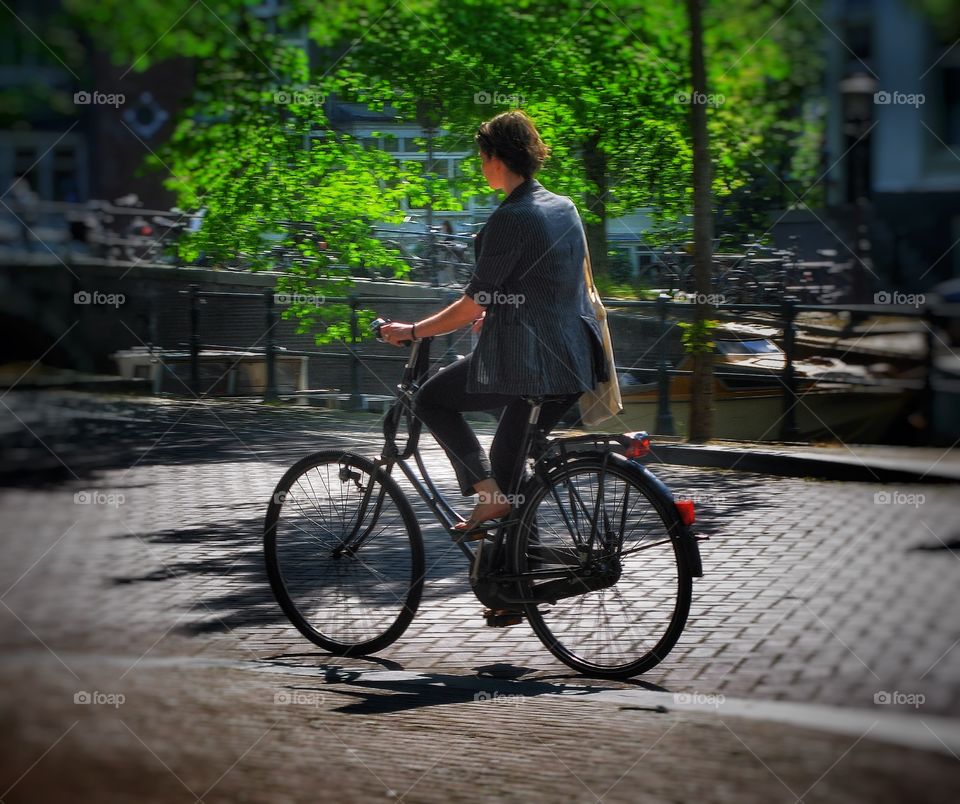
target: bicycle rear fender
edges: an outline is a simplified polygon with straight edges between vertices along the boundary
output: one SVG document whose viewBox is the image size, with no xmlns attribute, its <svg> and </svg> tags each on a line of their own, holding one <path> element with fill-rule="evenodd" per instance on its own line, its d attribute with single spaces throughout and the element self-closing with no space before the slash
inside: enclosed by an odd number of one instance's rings
<svg viewBox="0 0 960 804">
<path fill-rule="evenodd" d="M 662 504 L 671 511 L 681 551 L 686 558 L 692 577 L 703 577 L 702 562 L 698 542 L 690 526 L 684 524 L 680 518 L 675 505 L 676 501 L 672 492 L 666 484 L 644 465 L 634 460 L 628 460 L 634 469 L 643 473 L 651 487 L 661 499 Z"/>
</svg>

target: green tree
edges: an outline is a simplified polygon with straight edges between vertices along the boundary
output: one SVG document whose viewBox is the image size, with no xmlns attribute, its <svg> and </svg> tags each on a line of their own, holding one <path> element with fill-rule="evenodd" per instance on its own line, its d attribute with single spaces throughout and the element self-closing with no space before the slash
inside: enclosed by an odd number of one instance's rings
<svg viewBox="0 0 960 804">
<path fill-rule="evenodd" d="M 400 274 L 409 269 L 396 252 L 386 248 L 372 233 L 375 223 L 402 219 L 401 199 L 425 195 L 420 171 L 331 128 L 324 112 L 327 87 L 312 81 L 306 50 L 283 33 L 300 27 L 291 17 L 278 32 L 270 20 L 257 17 L 244 2 L 209 3 L 210 13 L 199 6 L 188 13 L 152 0 L 124 3 L 113 0 L 68 0 L 68 7 L 118 63 L 142 70 L 163 59 L 189 57 L 195 59 L 195 86 L 170 140 L 147 157 L 148 165 L 169 173 L 165 184 L 176 192 L 181 208 L 205 211 L 201 228 L 178 243 L 180 256 L 190 262 L 202 254 L 208 262 L 260 270 L 273 268 L 281 254 L 285 268 L 276 289 L 294 302 L 282 314 L 298 319 L 300 331 L 315 331 L 319 343 L 346 334 L 347 305 L 316 304 L 318 298 L 346 293 L 350 275 L 369 267 L 390 268 Z"/>
<path fill-rule="evenodd" d="M 960 6 L 953 0 L 908 0 L 908 4 L 924 15 L 935 27 L 942 37 L 948 41 L 954 41 L 960 34 Z"/>
<path fill-rule="evenodd" d="M 787 0 L 756 3 L 742 0 L 720 3 L 711 0 L 702 4 L 707 83 L 713 93 L 724 101 L 709 111 L 707 122 L 714 168 L 713 189 L 716 200 L 713 231 L 723 247 L 738 248 L 746 236 L 767 232 L 772 214 L 800 202 L 810 207 L 824 203 L 824 184 L 813 184 L 822 171 L 821 159 L 826 107 L 820 95 L 824 61 L 822 42 L 825 33 L 818 16 L 823 13 L 815 2 L 800 4 Z"/>
<path fill-rule="evenodd" d="M 712 226 L 711 163 L 706 114 L 706 100 L 708 91 L 703 43 L 703 21 L 701 0 L 687 0 L 687 11 L 689 19 L 691 71 L 693 79 L 693 97 L 690 107 L 693 148 L 694 236 L 694 272 L 696 295 L 694 321 L 684 335 L 700 335 L 688 347 L 693 354 L 693 364 L 688 439 L 697 442 L 709 440 L 712 434 L 713 370 L 713 352 L 709 337 L 712 252 L 713 231 Z"/>
<path fill-rule="evenodd" d="M 429 108 L 435 121 L 450 133 L 439 145 L 447 151 L 472 147 L 472 136 L 480 120 L 512 106 L 523 106 L 534 118 L 553 151 L 541 177 L 554 190 L 578 200 L 597 274 L 605 273 L 607 252 L 605 222 L 610 215 L 621 215 L 640 206 L 652 206 L 664 214 L 679 215 L 690 206 L 686 180 L 690 153 L 685 134 L 685 109 L 675 101 L 685 82 L 670 66 L 683 46 L 677 33 L 680 19 L 670 3 L 595 3 L 586 12 L 582 3 L 523 0 L 508 5 L 490 0 L 466 0 L 456 3 L 370 3 L 367 18 L 377 22 L 364 30 L 345 19 L 339 37 L 357 41 L 339 64 L 338 78 L 354 99 L 367 102 L 392 100 L 402 119 L 419 121 L 422 107 Z M 463 196 L 488 193 L 475 162 L 468 162 L 454 189 Z M 659 32 L 652 45 L 642 40 L 634 28 Z"/>
<path fill-rule="evenodd" d="M 484 96 L 512 96 L 533 115 L 554 152 L 543 174 L 544 183 L 579 202 L 597 272 L 602 274 L 607 256 L 605 221 L 639 207 L 648 207 L 675 231 L 693 208 L 691 134 L 688 102 L 691 89 L 688 21 L 681 5 L 655 0 L 612 0 L 587 6 L 571 2 L 468 0 L 445 4 L 432 0 L 333 2 L 287 1 L 278 20 L 260 17 L 245 0 L 215 0 L 183 10 L 155 0 L 66 0 L 67 6 L 100 48 L 139 71 L 164 58 L 193 58 L 197 66 L 197 88 L 172 140 L 158 155 L 184 208 L 206 207 L 205 227 L 184 245 L 184 255 L 226 261 L 241 256 L 258 268 L 265 235 L 300 250 L 305 256 L 283 281 L 309 293 L 321 278 L 381 264 L 403 271 L 402 262 L 371 235 L 372 223 L 398 219 L 401 198 L 440 209 L 456 209 L 460 198 L 487 192 L 475 160 L 465 160 L 461 177 L 449 182 L 429 172 L 430 164 L 402 165 L 333 131 L 316 99 L 334 91 L 343 97 L 397 109 L 399 120 L 421 122 L 450 132 L 436 141 L 438 153 L 468 148 L 479 120 L 507 107 L 476 102 Z M 721 209 L 725 198 L 748 198 L 758 178 L 794 170 L 788 154 L 810 127 L 796 122 L 796 102 L 816 76 L 794 68 L 808 57 L 776 22 L 785 0 L 770 5 L 736 0 L 707 6 L 704 46 L 711 70 L 706 83 L 726 101 L 711 106 L 705 123 L 716 155 L 711 182 Z M 287 231 L 291 219 L 313 228 L 340 258 L 336 265 L 318 258 L 310 241 Z M 304 326 L 323 325 L 341 311 L 301 312 Z M 311 65 L 302 46 L 305 38 L 321 56 Z M 741 204 L 751 227 L 759 205 Z M 295 103 L 277 103 L 278 91 L 294 99 Z M 813 171 L 817 163 L 808 159 L 799 169 Z"/>
<path fill-rule="evenodd" d="M 527 0 L 507 5 L 489 0 L 466 0 L 450 5 L 430 1 L 396 4 L 378 0 L 366 4 L 361 24 L 349 16 L 339 18 L 339 27 L 324 26 L 328 46 L 339 39 L 353 43 L 339 63 L 338 76 L 356 101 L 393 101 L 401 119 L 419 121 L 421 105 L 431 110 L 433 120 L 452 133 L 440 147 L 463 150 L 481 119 L 509 106 L 476 104 L 473 97 L 514 99 L 532 114 L 554 152 L 542 174 L 544 182 L 579 201 L 598 275 L 606 270 L 605 220 L 647 206 L 663 224 L 664 237 L 676 237 L 677 222 L 692 211 L 690 130 L 685 102 L 690 99 L 689 40 L 683 6 L 662 2 L 608 2 L 585 7 L 582 3 Z M 705 46 L 714 66 L 708 80 L 716 96 L 707 123 L 715 149 L 714 192 L 723 199 L 716 228 L 736 244 L 749 232 L 763 231 L 771 208 L 792 202 L 816 176 L 819 152 L 818 122 L 805 100 L 819 79 L 819 57 L 812 45 L 818 34 L 816 16 L 785 1 L 763 4 L 741 1 L 707 6 Z M 476 167 L 468 162 L 460 188 L 464 195 L 487 192 Z"/>
</svg>

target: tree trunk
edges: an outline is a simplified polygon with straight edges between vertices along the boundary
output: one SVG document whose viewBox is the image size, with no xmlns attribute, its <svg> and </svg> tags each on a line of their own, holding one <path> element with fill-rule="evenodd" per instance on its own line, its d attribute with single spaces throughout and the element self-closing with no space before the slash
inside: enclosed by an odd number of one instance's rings
<svg viewBox="0 0 960 804">
<path fill-rule="evenodd" d="M 702 13 L 702 0 L 686 0 L 690 29 L 690 50 L 692 85 L 692 94 L 690 106 L 693 147 L 694 246 L 694 273 L 696 296 L 694 323 L 701 326 L 711 318 L 712 274 L 712 242 L 711 165 L 706 118 L 706 104 L 707 90 L 703 46 Z M 688 435 L 688 441 L 701 442 L 709 440 L 713 433 L 713 350 L 702 348 L 694 353 Z"/>
<path fill-rule="evenodd" d="M 605 275 L 608 269 L 607 264 L 606 212 L 607 190 L 607 156 L 599 147 L 600 133 L 596 132 L 584 142 L 582 152 L 586 178 L 597 186 L 597 192 L 588 191 L 586 198 L 587 208 L 601 219 L 598 223 L 584 223 L 590 253 L 592 270 L 595 275 Z"/>
</svg>

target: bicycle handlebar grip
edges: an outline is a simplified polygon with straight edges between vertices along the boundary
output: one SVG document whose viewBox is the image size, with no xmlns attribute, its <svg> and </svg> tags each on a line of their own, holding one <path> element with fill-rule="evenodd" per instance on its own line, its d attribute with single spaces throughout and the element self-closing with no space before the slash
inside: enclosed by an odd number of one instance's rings
<svg viewBox="0 0 960 804">
<path fill-rule="evenodd" d="M 380 333 L 382 326 L 388 323 L 392 323 L 390 319 L 378 318 L 371 322 L 370 327 L 374 334 L 377 340 L 383 342 Z M 400 344 L 406 346 L 412 344 L 412 340 L 400 341 Z"/>
</svg>

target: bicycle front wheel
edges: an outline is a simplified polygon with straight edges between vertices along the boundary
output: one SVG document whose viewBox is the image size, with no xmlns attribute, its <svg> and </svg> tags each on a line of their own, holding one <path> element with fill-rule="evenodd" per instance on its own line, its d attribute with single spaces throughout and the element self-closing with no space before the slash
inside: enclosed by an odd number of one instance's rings
<svg viewBox="0 0 960 804">
<path fill-rule="evenodd" d="M 395 482 L 367 458 L 339 451 L 324 451 L 304 458 L 284 474 L 272 497 L 266 517 L 264 546 L 267 571 L 274 596 L 289 619 L 305 637 L 335 655 L 364 655 L 381 650 L 396 640 L 409 625 L 420 602 L 424 575 L 424 552 L 421 534 L 413 510 Z"/>
<path fill-rule="evenodd" d="M 526 615 L 534 631 L 554 656 L 575 670 L 593 676 L 623 678 L 639 674 L 658 664 L 674 646 L 685 625 L 691 600 L 692 574 L 678 542 L 681 524 L 675 509 L 662 497 L 643 469 L 616 455 L 609 455 L 605 471 L 602 457 L 584 458 L 564 465 L 549 474 L 545 483 L 535 485 L 520 520 L 514 556 L 518 573 L 531 573 L 524 594 L 545 601 L 526 605 Z"/>
</svg>

